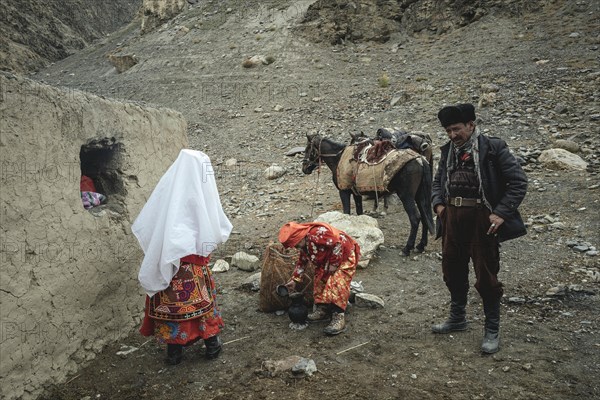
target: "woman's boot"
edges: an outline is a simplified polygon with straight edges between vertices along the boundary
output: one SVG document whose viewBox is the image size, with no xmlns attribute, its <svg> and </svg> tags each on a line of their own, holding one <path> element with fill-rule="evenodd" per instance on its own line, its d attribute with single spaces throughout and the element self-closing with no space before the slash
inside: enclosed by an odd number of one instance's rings
<svg viewBox="0 0 600 400">
<path fill-rule="evenodd" d="M 206 350 L 205 354 L 206 358 L 210 360 L 215 359 L 218 357 L 222 349 L 221 341 L 218 335 L 216 335 L 204 340 L 205 346 L 206 346 Z"/>
<path fill-rule="evenodd" d="M 324 333 L 328 335 L 336 335 L 341 333 L 345 331 L 346 329 L 345 316 L 344 312 L 333 312 L 331 321 L 328 326 L 324 327 Z"/>
<path fill-rule="evenodd" d="M 308 321 L 322 321 L 327 320 L 331 316 L 331 312 L 329 308 L 329 304 L 315 304 L 315 306 L 314 311 L 308 314 L 307 317 Z"/>
<path fill-rule="evenodd" d="M 179 364 L 182 360 L 183 354 L 183 345 L 179 344 L 167 344 L 167 357 L 165 361 L 167 364 L 171 365 L 175 365 Z"/>
</svg>

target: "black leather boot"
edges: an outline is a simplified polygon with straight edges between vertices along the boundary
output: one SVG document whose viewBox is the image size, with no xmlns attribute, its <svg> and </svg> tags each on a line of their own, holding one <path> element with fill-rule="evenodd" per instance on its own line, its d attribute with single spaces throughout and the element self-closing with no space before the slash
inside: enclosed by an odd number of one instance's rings
<svg viewBox="0 0 600 400">
<path fill-rule="evenodd" d="M 177 344 L 167 344 L 167 357 L 165 361 L 167 364 L 171 365 L 175 365 L 179 364 L 182 360 L 183 354 L 183 345 Z"/>
<path fill-rule="evenodd" d="M 463 331 L 467 329 L 466 310 L 467 294 L 459 296 L 452 296 L 450 306 L 450 314 L 448 319 L 442 323 L 433 325 L 431 330 L 435 333 L 441 333 L 443 334 L 455 331 Z"/>
<path fill-rule="evenodd" d="M 488 354 L 496 353 L 499 349 L 499 336 L 500 314 L 500 299 L 487 300 L 483 300 L 485 317 L 485 325 L 484 336 L 481 347 L 481 352 Z"/>
<path fill-rule="evenodd" d="M 205 346 L 206 346 L 206 350 L 205 354 L 206 358 L 210 360 L 215 359 L 218 357 L 222 349 L 221 341 L 218 335 L 214 336 L 204 340 Z"/>
</svg>

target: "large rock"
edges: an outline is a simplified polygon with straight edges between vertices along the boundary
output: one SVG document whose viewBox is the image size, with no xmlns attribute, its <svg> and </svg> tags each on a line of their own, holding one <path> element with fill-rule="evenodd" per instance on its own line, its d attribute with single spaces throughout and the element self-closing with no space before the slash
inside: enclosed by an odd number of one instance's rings
<svg viewBox="0 0 600 400">
<path fill-rule="evenodd" d="M 264 175 L 268 180 L 272 180 L 277 179 L 284 175 L 286 172 L 285 168 L 282 167 L 274 164 L 270 166 L 264 171 Z"/>
<path fill-rule="evenodd" d="M 587 164 L 581 157 L 563 149 L 549 149 L 542 152 L 538 158 L 538 161 L 546 168 L 557 170 L 584 170 L 587 168 Z"/>
<path fill-rule="evenodd" d="M 355 239 L 359 243 L 361 250 L 361 259 L 368 260 L 372 257 L 374 253 L 384 241 L 384 237 L 383 233 L 379 227 L 376 219 L 366 215 L 360 215 L 360 216 L 344 214 L 336 211 L 331 211 L 318 216 L 315 221 L 327 223 L 347 233 Z"/>
<path fill-rule="evenodd" d="M 261 272 L 258 272 L 251 275 L 247 278 L 244 281 L 240 286 L 240 288 L 246 290 L 250 291 L 254 291 L 256 292 L 260 290 L 261 274 Z"/>
<path fill-rule="evenodd" d="M 187 144 L 187 126 L 181 114 L 171 110 L 147 108 L 135 104 L 112 101 L 78 91 L 59 89 L 0 72 L 0 86 L 4 94 L 0 105 L 2 140 L 0 144 L 0 159 L 2 163 L 2 181 L 0 185 L 0 208 L 2 212 L 0 279 L 0 320 L 2 324 L 0 390 L 0 399 L 36 399 L 43 386 L 50 382 L 60 384 L 96 355 L 104 346 L 127 336 L 143 316 L 144 295 L 136 277 L 144 255 L 131 231 L 131 225 L 164 172 Z M 80 191 L 81 170 L 93 179 L 97 190 L 108 196 L 108 203 L 87 211 L 83 206 Z"/>
<path fill-rule="evenodd" d="M 579 144 L 573 141 L 569 140 L 561 139 L 557 139 L 559 140 L 556 140 L 553 146 L 554 148 L 558 148 L 566 150 L 572 153 L 576 153 L 579 152 L 580 148 Z"/>
<path fill-rule="evenodd" d="M 135 55 L 128 54 L 120 55 L 111 54 L 107 56 L 109 62 L 114 66 L 118 73 L 121 73 L 126 71 L 138 63 L 138 60 Z"/>
<path fill-rule="evenodd" d="M 227 272 L 229 269 L 229 265 L 225 260 L 221 259 L 220 259 L 218 260 L 217 260 L 211 270 L 213 272 Z"/>
<path fill-rule="evenodd" d="M 260 261 L 258 257 L 253 255 L 248 254 L 244 252 L 238 252 L 233 255 L 231 261 L 231 265 L 235 266 L 240 269 L 246 271 L 252 272 L 260 268 Z"/>
</svg>

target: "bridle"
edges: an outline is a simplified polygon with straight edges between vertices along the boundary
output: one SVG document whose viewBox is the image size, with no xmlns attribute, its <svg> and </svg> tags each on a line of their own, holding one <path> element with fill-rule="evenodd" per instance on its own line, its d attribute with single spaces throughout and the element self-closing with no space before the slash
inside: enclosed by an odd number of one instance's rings
<svg viewBox="0 0 600 400">
<path fill-rule="evenodd" d="M 313 215 L 316 203 L 317 192 L 320 182 L 320 173 L 323 162 L 323 157 L 334 157 L 340 154 L 343 150 L 337 153 L 331 154 L 321 152 L 321 146 L 324 138 L 321 135 L 310 138 L 305 151 L 304 157 L 302 161 L 302 171 L 306 174 L 311 174 L 317 168 L 317 176 L 313 193 L 314 200 L 311 209 L 311 218 Z M 318 144 L 316 143 L 315 139 L 318 139 Z"/>
<path fill-rule="evenodd" d="M 323 157 L 334 157 L 339 155 L 342 151 L 335 153 L 321 153 L 321 145 L 324 138 L 319 136 L 318 139 L 319 139 L 318 144 L 319 145 L 315 144 L 315 138 L 310 139 L 307 147 L 305 151 L 305 155 L 303 161 L 303 167 L 312 166 L 316 168 L 320 168 L 323 163 Z"/>
</svg>

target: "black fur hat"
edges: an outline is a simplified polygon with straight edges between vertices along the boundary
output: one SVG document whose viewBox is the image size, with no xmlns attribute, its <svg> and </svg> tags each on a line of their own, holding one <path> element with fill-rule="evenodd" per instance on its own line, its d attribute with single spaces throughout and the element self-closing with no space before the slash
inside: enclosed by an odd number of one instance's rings
<svg viewBox="0 0 600 400">
<path fill-rule="evenodd" d="M 475 109 L 473 105 L 469 103 L 464 103 L 451 106 L 447 106 L 441 109 L 438 113 L 438 118 L 440 121 L 442 126 L 445 127 L 457 123 L 466 123 L 471 121 L 475 121 L 476 117 L 475 113 Z"/>
</svg>

